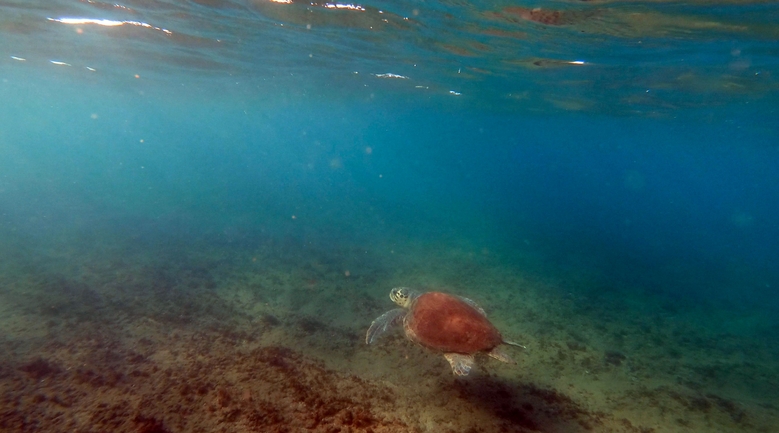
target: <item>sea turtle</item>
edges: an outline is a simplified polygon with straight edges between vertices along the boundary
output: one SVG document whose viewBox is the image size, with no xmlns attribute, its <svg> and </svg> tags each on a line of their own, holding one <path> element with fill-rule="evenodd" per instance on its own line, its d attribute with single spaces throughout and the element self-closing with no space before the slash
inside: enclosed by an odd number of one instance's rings
<svg viewBox="0 0 779 433">
<path fill-rule="evenodd" d="M 489 322 L 483 309 L 470 299 L 440 292 L 428 292 L 420 294 L 407 287 L 398 287 L 391 290 L 390 299 L 401 307 L 388 311 L 373 321 L 366 335 L 366 343 L 371 344 L 393 327 L 402 323 L 406 336 L 411 340 L 434 351 L 441 352 L 450 364 L 455 375 L 462 376 L 468 375 L 474 363 L 474 354 L 484 353 L 502 362 L 515 363 L 499 346 L 506 344 L 526 348 L 514 342 L 504 340 L 499 331 Z"/>
</svg>

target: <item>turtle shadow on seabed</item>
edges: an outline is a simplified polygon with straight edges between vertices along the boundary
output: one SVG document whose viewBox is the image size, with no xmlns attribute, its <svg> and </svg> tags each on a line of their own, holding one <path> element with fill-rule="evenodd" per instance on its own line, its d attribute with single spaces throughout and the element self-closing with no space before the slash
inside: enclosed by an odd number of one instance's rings
<svg viewBox="0 0 779 433">
<path fill-rule="evenodd" d="M 459 397 L 492 413 L 512 427 L 514 431 L 523 432 L 527 431 L 551 433 L 564 432 L 568 433 L 593 431 L 601 423 L 600 414 L 590 412 L 567 396 L 555 390 L 538 388 L 534 384 L 502 380 L 486 375 L 477 379 L 469 378 L 455 380 L 451 385 L 454 392 L 458 393 Z"/>
</svg>

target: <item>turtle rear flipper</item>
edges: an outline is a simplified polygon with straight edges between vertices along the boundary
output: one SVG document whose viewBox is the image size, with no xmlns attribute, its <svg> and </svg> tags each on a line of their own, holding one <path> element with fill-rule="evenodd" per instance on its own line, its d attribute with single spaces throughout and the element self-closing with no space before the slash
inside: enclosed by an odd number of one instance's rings
<svg viewBox="0 0 779 433">
<path fill-rule="evenodd" d="M 408 310 L 402 308 L 398 308 L 389 311 L 383 314 L 373 321 L 366 334 L 366 344 L 371 344 L 382 335 L 386 333 L 390 329 L 400 324 Z"/>
<path fill-rule="evenodd" d="M 468 375 L 475 361 L 474 357 L 471 355 L 455 353 L 445 353 L 444 355 L 447 360 L 450 364 L 452 368 L 453 373 L 458 376 L 464 376 Z"/>
<path fill-rule="evenodd" d="M 482 315 L 487 318 L 487 315 L 484 309 L 479 306 L 476 302 L 468 298 L 460 296 L 456 296 L 460 299 L 475 309 Z"/>
<path fill-rule="evenodd" d="M 513 364 L 517 363 L 500 347 L 496 347 L 486 353 L 487 355 L 502 362 Z"/>
</svg>

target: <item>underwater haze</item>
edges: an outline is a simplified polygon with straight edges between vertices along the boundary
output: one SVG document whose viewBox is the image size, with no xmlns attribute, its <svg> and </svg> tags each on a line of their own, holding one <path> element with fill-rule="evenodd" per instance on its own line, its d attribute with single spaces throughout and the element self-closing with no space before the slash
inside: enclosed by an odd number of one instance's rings
<svg viewBox="0 0 779 433">
<path fill-rule="evenodd" d="M 773 432 L 779 421 L 779 111 L 779 4 L 763 1 L 474 1 L 337 3 L 286 0 L 0 1 L 0 430 L 12 432 L 680 432 Z M 374 319 L 395 307 L 388 295 L 395 286 L 463 295 L 479 304 L 504 337 L 527 347 L 505 349 L 517 363 L 501 363 L 479 353 L 470 376 L 456 377 L 442 355 L 407 340 L 400 329 L 367 346 L 364 335 Z"/>
</svg>

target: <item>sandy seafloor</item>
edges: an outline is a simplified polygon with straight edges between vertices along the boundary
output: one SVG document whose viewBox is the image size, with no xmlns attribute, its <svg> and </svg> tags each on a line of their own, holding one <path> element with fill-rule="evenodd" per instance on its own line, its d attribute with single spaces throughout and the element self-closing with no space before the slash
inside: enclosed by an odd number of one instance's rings
<svg viewBox="0 0 779 433">
<path fill-rule="evenodd" d="M 542 257 L 517 251 L 510 257 L 458 239 L 427 243 L 408 238 L 389 244 L 341 246 L 255 237 L 236 242 L 188 239 L 154 232 L 133 234 L 118 242 L 95 233 L 71 233 L 34 245 L 23 235 L 2 247 L 0 283 L 0 430 L 11 432 L 503 432 L 773 432 L 779 424 L 778 348 L 770 343 L 775 325 L 727 305 L 702 305 L 649 292 L 627 299 L 623 290 L 603 288 L 585 269 L 550 270 Z M 463 294 L 479 302 L 507 338 L 527 344 L 527 350 L 508 348 L 519 364 L 510 366 L 482 356 L 468 378 L 454 378 L 445 359 L 405 340 L 400 331 L 372 346 L 364 344 L 364 334 L 372 319 L 394 306 L 387 297 L 390 288 L 401 285 Z"/>
</svg>

